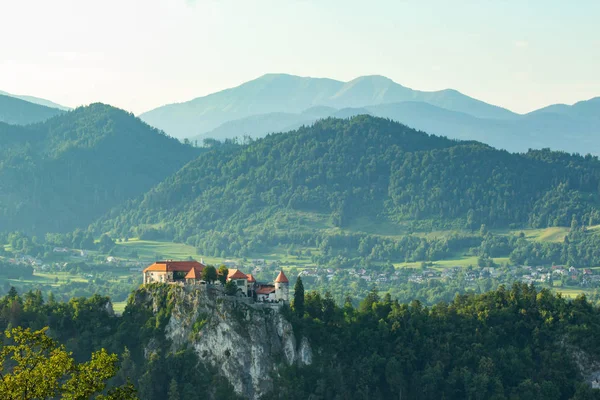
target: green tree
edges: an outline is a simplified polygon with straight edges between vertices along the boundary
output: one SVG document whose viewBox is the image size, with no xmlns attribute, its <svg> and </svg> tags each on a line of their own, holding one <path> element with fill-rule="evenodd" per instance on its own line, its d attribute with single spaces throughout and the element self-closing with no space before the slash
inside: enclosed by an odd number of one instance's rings
<svg viewBox="0 0 600 400">
<path fill-rule="evenodd" d="M 236 295 L 237 291 L 237 286 L 235 282 L 233 281 L 229 281 L 225 284 L 225 288 L 224 290 L 226 295 L 232 296 Z"/>
<path fill-rule="evenodd" d="M 100 400 L 124 400 L 137 398 L 132 386 L 128 384 L 110 391 L 105 395 L 100 394 L 106 387 L 106 381 L 116 375 L 118 359 L 116 355 L 107 353 L 104 349 L 93 353 L 90 361 L 80 364 L 76 363 L 71 354 L 62 346 L 46 335 L 47 328 L 35 331 L 18 327 L 5 332 L 6 338 L 11 340 L 11 344 L 4 346 L 0 352 L 0 368 L 2 379 L 0 383 L 0 398 L 8 400 L 40 399 L 61 397 L 61 399 L 74 400 L 94 398 Z"/>
<path fill-rule="evenodd" d="M 110 251 L 115 245 L 115 241 L 106 234 L 103 234 L 100 239 L 99 244 L 99 250 L 105 253 Z"/>
<path fill-rule="evenodd" d="M 20 297 L 19 297 L 17 289 L 13 286 L 11 286 L 9 291 L 8 294 L 8 298 L 20 301 Z"/>
<path fill-rule="evenodd" d="M 168 400 L 180 400 L 180 396 L 178 388 L 177 381 L 173 378 L 170 383 L 168 393 Z"/>
<path fill-rule="evenodd" d="M 214 266 L 209 265 L 204 268 L 202 272 L 202 276 L 203 280 L 209 283 L 212 283 L 216 281 L 218 277 L 217 272 Z"/>
<path fill-rule="evenodd" d="M 298 277 L 295 284 L 294 289 L 294 300 L 293 307 L 296 313 L 299 317 L 303 317 L 305 308 L 305 295 L 303 283 L 301 277 Z"/>
<path fill-rule="evenodd" d="M 224 285 L 226 284 L 228 272 L 228 268 L 224 265 L 220 265 L 218 271 L 218 280 Z"/>
</svg>

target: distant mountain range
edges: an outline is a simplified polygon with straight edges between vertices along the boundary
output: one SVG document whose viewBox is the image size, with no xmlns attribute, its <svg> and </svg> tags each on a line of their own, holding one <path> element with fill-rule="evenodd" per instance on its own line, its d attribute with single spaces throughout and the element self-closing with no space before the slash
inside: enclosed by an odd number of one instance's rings
<svg viewBox="0 0 600 400">
<path fill-rule="evenodd" d="M 552 112 L 553 107 L 508 119 L 494 119 L 478 118 L 466 113 L 452 111 L 421 102 L 403 102 L 356 108 L 332 109 L 324 109 L 320 116 L 308 111 L 296 114 L 290 113 L 271 113 L 252 116 L 227 122 L 204 134 L 191 138 L 192 141 L 201 141 L 205 138 L 213 138 L 221 140 L 246 135 L 256 138 L 264 136 L 269 133 L 284 132 L 298 128 L 303 125 L 309 125 L 320 119 L 327 117 L 346 118 L 362 114 L 366 114 L 394 120 L 423 131 L 456 139 L 481 141 L 498 148 L 519 152 L 526 151 L 530 148 L 549 148 L 576 153 L 587 153 L 600 154 L 600 120 L 592 114 L 588 117 L 577 109 L 588 110 L 600 102 L 598 98 L 572 106 L 560 106 L 561 113 Z"/>
<path fill-rule="evenodd" d="M 283 74 L 268 74 L 234 88 L 225 90 L 184 103 L 167 105 L 145 113 L 139 116 L 144 120 L 176 137 L 189 137 L 209 131 L 228 121 L 255 115 L 275 112 L 298 113 L 315 106 L 325 106 L 337 109 L 409 101 L 425 102 L 454 111 L 464 112 L 468 110 L 471 114 L 479 117 L 500 118 L 512 118 L 517 115 L 508 110 L 485 103 L 451 90 L 432 92 L 417 91 L 400 85 L 387 78 L 380 76 L 365 76 L 346 82 L 320 78 L 309 78 Z"/>
<path fill-rule="evenodd" d="M 282 74 L 269 74 L 242 85 L 183 103 L 167 105 L 140 115 L 141 119 L 175 137 L 196 140 L 207 138 L 223 139 L 244 136 L 261 137 L 269 133 L 291 130 L 326 117 L 348 117 L 364 113 L 392 119 L 424 131 L 453 138 L 478 140 L 511 151 L 525 151 L 530 148 L 550 148 L 572 152 L 600 154 L 600 97 L 572 105 L 554 105 L 523 115 L 472 98 L 454 90 L 427 92 L 410 89 L 381 76 L 366 76 L 347 82 L 318 78 L 308 78 Z"/>
</svg>

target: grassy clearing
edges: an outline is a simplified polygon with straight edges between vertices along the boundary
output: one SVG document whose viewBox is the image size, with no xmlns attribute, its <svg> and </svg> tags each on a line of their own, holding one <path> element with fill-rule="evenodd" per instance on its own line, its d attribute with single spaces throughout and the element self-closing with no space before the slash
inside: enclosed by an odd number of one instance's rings
<svg viewBox="0 0 600 400">
<path fill-rule="evenodd" d="M 600 225 L 595 225 L 597 226 L 592 226 L 587 228 L 588 231 L 591 231 L 597 234 L 600 233 Z"/>
<path fill-rule="evenodd" d="M 545 242 L 563 242 L 565 238 L 569 231 L 569 229 L 565 227 L 550 227 L 552 228 L 547 228 L 543 230 L 535 240 Z"/>
<path fill-rule="evenodd" d="M 565 227 L 548 227 L 550 228 L 538 229 L 524 229 L 509 231 L 508 234 L 514 235 L 518 235 L 522 232 L 524 233 L 527 240 L 537 241 L 542 242 L 562 242 L 569 231 L 569 228 Z"/>
<path fill-rule="evenodd" d="M 33 278 L 36 278 L 37 280 L 46 281 L 53 284 L 56 282 L 56 278 L 58 278 L 58 285 L 63 284 L 68 281 L 77 282 L 88 282 L 88 280 L 80 275 L 76 275 L 65 272 L 51 272 L 49 273 L 39 272 L 35 271 Z"/>
<path fill-rule="evenodd" d="M 399 238 L 409 234 L 409 224 L 399 224 L 389 221 L 384 221 L 380 222 L 367 218 L 359 218 L 346 229 L 350 232 L 360 232 L 393 238 Z M 550 228 L 537 229 L 499 230 L 493 230 L 492 232 L 499 235 L 519 235 L 522 231 L 528 240 L 532 240 L 544 242 L 562 242 L 569 231 L 569 227 L 548 227 Z M 472 234 L 478 232 L 472 232 L 468 230 L 439 230 L 441 231 L 421 232 L 414 232 L 413 236 L 425 237 L 429 239 L 436 239 L 443 238 L 458 234 Z M 600 233 L 600 225 L 588 228 L 588 230 L 592 230 Z"/>
<path fill-rule="evenodd" d="M 278 262 L 283 265 L 301 265 L 312 264 L 311 257 L 306 255 L 300 256 L 288 254 L 288 248 L 285 246 L 276 246 L 267 252 L 259 253 L 252 254 L 252 258 L 264 259 L 270 262 Z M 320 255 L 320 251 L 316 248 L 293 247 L 298 250 L 305 252 L 309 250 L 313 255 Z"/>
<path fill-rule="evenodd" d="M 190 257 L 195 258 L 199 256 L 196 253 L 196 249 L 192 246 L 186 244 L 169 242 L 140 240 L 138 239 L 131 239 L 127 242 L 121 242 L 116 244 L 116 256 L 125 256 L 135 251 L 140 259 L 154 260 L 161 259 L 177 259 L 182 260 Z"/>
<path fill-rule="evenodd" d="M 80 275 L 76 275 L 65 272 L 57 272 L 47 273 L 35 272 L 34 275 L 25 279 L 6 279 L 6 281 L 15 286 L 19 286 L 23 284 L 34 285 L 46 285 L 54 287 L 58 287 L 67 283 L 68 282 L 79 282 L 86 283 L 89 281 Z"/>
</svg>

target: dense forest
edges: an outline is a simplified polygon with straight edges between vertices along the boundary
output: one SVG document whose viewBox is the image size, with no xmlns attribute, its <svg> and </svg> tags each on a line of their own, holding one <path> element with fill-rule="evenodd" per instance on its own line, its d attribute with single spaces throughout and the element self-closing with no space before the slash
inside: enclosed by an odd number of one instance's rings
<svg viewBox="0 0 600 400">
<path fill-rule="evenodd" d="M 600 312 L 581 297 L 571 303 L 545 289 L 538 291 L 532 286 L 516 284 L 509 289 L 502 287 L 486 294 L 457 296 L 451 303 L 441 303 L 429 308 L 416 301 L 406 304 L 399 303 L 387 295 L 381 299 L 376 291 L 371 292 L 356 309 L 348 302 L 341 307 L 337 306 L 328 294 L 308 293 L 300 303 L 296 297 L 294 308 L 297 329 L 320 348 L 317 362 L 309 367 L 292 367 L 277 380 L 276 386 L 284 389 L 267 398 L 303 399 L 307 398 L 408 399 L 598 399 L 600 394 L 581 382 L 581 375 L 588 376 L 600 372 L 590 369 L 585 359 L 597 360 L 600 355 Z"/>
<path fill-rule="evenodd" d="M 93 104 L 55 117 L 45 122 L 24 127 L 0 124 L 0 226 L 2 231 L 22 230 L 29 233 L 66 232 L 78 227 L 84 227 L 116 205 L 140 195 L 182 166 L 197 155 L 198 150 L 169 137 L 143 123 L 131 114 L 102 104 Z"/>
<path fill-rule="evenodd" d="M 456 141 L 419 132 L 392 121 L 366 116 L 359 116 L 346 120 L 328 119 L 286 134 L 273 134 L 244 146 L 219 146 L 194 160 L 140 198 L 114 209 L 93 227 L 97 234 L 108 232 L 118 237 L 136 236 L 185 242 L 201 248 L 215 242 L 224 243 L 213 250 L 238 255 L 261 249 L 267 236 L 271 242 L 303 244 L 334 228 L 354 230 L 362 219 L 376 223 L 404 224 L 410 230 L 439 229 L 478 230 L 483 223 L 489 228 L 568 226 L 575 220 L 583 226 L 600 223 L 600 162 L 596 157 L 573 155 L 547 150 L 531 151 L 525 154 L 512 154 L 475 142 Z"/>
<path fill-rule="evenodd" d="M 600 399 L 600 391 L 591 390 L 590 383 L 599 372 L 594 366 L 600 358 L 600 312 L 583 297 L 568 301 L 547 291 L 521 284 L 480 295 L 457 296 L 453 301 L 425 308 L 418 300 L 406 305 L 373 290 L 356 308 L 349 302 L 337 305 L 328 293 L 303 292 L 298 281 L 292 306 L 281 309 L 299 337 L 306 337 L 313 348 L 314 358 L 311 366 L 281 366 L 274 379 L 274 390 L 263 398 L 300 399 L 511 399 Z M 49 334 L 72 351 L 78 363 L 87 360 L 91 353 L 102 348 L 120 355 L 120 370 L 108 386 L 124 385 L 128 378 L 135 384 L 140 399 L 193 399 L 203 396 L 222 399 L 237 398 L 231 386 L 213 366 L 202 363 L 193 348 L 174 349 L 164 333 L 175 304 L 170 291 L 177 288 L 158 285 L 153 290 L 161 295 L 157 306 L 139 300 L 140 296 L 132 296 L 122 318 L 113 314 L 107 297 L 95 296 L 89 299 L 75 298 L 66 303 L 57 302 L 52 298 L 45 300 L 38 291 L 20 295 L 14 290 L 0 300 L 0 330 L 15 326 L 36 329 L 49 325 Z"/>
</svg>

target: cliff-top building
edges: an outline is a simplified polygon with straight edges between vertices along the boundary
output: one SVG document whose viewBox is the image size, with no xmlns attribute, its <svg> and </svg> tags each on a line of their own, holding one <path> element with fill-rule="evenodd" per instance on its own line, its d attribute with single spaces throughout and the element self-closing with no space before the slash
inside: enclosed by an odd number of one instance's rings
<svg viewBox="0 0 600 400">
<path fill-rule="evenodd" d="M 228 269 L 227 282 L 233 281 L 237 288 L 237 295 L 241 297 L 250 297 L 260 302 L 285 302 L 289 301 L 289 281 L 282 270 L 280 271 L 273 283 L 258 283 L 251 274 L 246 274 L 238 269 Z M 206 266 L 196 261 L 178 261 L 169 260 L 165 261 L 158 261 L 143 270 L 143 284 L 159 283 L 182 284 L 204 284 L 202 273 Z"/>
<path fill-rule="evenodd" d="M 190 283 L 199 282 L 202 276 L 202 272 L 205 267 L 204 265 L 196 261 L 179 261 L 168 260 L 164 261 L 158 261 L 143 270 L 143 284 L 158 283 L 178 283 L 176 282 Z"/>
</svg>

